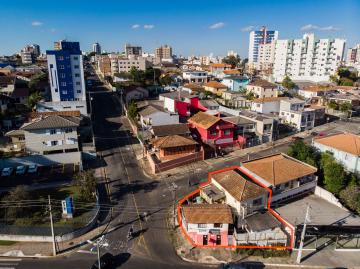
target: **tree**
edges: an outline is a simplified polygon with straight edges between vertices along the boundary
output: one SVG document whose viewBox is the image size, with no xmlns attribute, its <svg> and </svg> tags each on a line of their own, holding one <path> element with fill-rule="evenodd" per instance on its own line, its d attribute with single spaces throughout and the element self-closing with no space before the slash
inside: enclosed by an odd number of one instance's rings
<svg viewBox="0 0 360 269">
<path fill-rule="evenodd" d="M 132 80 L 135 82 L 144 82 L 145 80 L 145 76 L 144 71 L 140 70 L 139 71 L 136 67 L 132 67 L 129 72 Z"/>
<path fill-rule="evenodd" d="M 296 84 L 293 82 L 289 76 L 285 76 L 282 82 L 282 86 L 287 89 L 289 89 L 287 90 L 291 89 L 295 88 Z"/>
<path fill-rule="evenodd" d="M 305 144 L 302 140 L 298 140 L 291 144 L 288 153 L 288 155 L 299 160 L 316 167 L 317 166 L 319 161 L 319 156 L 320 158 L 318 151 L 312 146 Z"/>
<path fill-rule="evenodd" d="M 342 77 L 338 82 L 339 85 L 344 86 L 353 86 L 354 82 L 354 81 L 349 78 Z"/>
<path fill-rule="evenodd" d="M 329 108 L 334 110 L 338 110 L 339 108 L 339 106 L 335 101 L 331 100 L 328 105 Z"/>
<path fill-rule="evenodd" d="M 161 75 L 159 81 L 160 79 L 160 84 L 166 86 L 166 85 L 170 85 L 172 82 L 172 78 L 168 75 Z"/>
<path fill-rule="evenodd" d="M 240 63 L 241 60 L 239 56 L 230 55 L 230 56 L 225 57 L 222 61 L 223 63 L 231 65 L 232 68 L 238 67 Z"/>
<path fill-rule="evenodd" d="M 254 93 L 252 92 L 248 92 L 245 96 L 246 99 L 249 100 L 254 100 L 256 97 Z"/>
<path fill-rule="evenodd" d="M 28 84 L 29 90 L 30 88 L 30 93 L 33 93 L 39 90 L 41 90 L 39 86 L 39 83 L 42 82 L 47 82 L 48 80 L 48 75 L 46 73 L 43 73 L 33 76 Z"/>
<path fill-rule="evenodd" d="M 323 172 L 325 188 L 331 192 L 337 195 L 339 194 L 342 189 L 346 186 L 346 182 L 347 180 L 345 171 L 343 166 L 335 160 L 333 156 L 328 152 L 326 152 L 321 154 L 321 168 Z"/>
<path fill-rule="evenodd" d="M 360 186 L 354 185 L 350 185 L 340 192 L 340 199 L 344 202 L 346 206 L 352 210 L 356 211 L 359 215 L 360 213 Z"/>
<path fill-rule="evenodd" d="M 134 120 L 137 116 L 138 114 L 138 110 L 137 105 L 133 99 L 129 104 L 128 109 L 128 115 L 130 119 Z"/>
<path fill-rule="evenodd" d="M 75 182 L 75 185 L 79 187 L 79 200 L 86 202 L 90 202 L 94 200 L 96 189 L 97 183 L 96 179 L 92 170 L 86 170 L 88 171 L 83 171 L 78 173 L 74 178 Z"/>
<path fill-rule="evenodd" d="M 11 220 L 15 220 L 16 218 L 28 216 L 29 210 L 28 208 L 23 207 L 24 203 L 24 201 L 30 200 L 31 198 L 30 193 L 27 186 L 22 185 L 20 185 L 10 191 L 9 192 L 2 200 L 2 203 L 7 207 L 6 214 L 6 218 L 10 219 Z"/>
<path fill-rule="evenodd" d="M 352 108 L 352 107 L 351 103 L 346 102 L 339 105 L 339 107 L 340 111 L 345 112 L 347 112 L 351 110 Z"/>
<path fill-rule="evenodd" d="M 41 94 L 39 92 L 35 92 L 33 93 L 28 97 L 27 102 L 27 106 L 29 109 L 34 110 L 34 109 L 36 105 L 42 98 Z"/>
</svg>

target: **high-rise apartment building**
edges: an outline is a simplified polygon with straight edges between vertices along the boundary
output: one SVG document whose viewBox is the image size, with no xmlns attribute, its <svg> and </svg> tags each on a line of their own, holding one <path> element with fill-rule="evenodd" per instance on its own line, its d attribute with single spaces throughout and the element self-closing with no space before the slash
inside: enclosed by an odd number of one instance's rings
<svg viewBox="0 0 360 269">
<path fill-rule="evenodd" d="M 273 76 L 276 82 L 282 81 L 285 76 L 288 76 L 294 80 L 306 80 L 316 82 L 328 81 L 330 76 L 336 73 L 338 67 L 339 67 L 344 56 L 345 43 L 346 41 L 342 39 L 316 39 L 314 34 L 305 34 L 302 39 L 286 40 L 276 40 L 275 46 Z"/>
<path fill-rule="evenodd" d="M 351 65 L 352 64 L 360 64 L 360 44 L 357 44 L 357 45 L 347 50 L 347 54 L 346 63 Z"/>
<path fill-rule="evenodd" d="M 272 73 L 272 70 L 274 62 L 275 45 L 275 41 L 274 39 L 271 43 L 261 44 L 259 44 L 258 54 L 258 58 L 257 69 L 266 73 L 268 72 Z"/>
<path fill-rule="evenodd" d="M 140 46 L 133 46 L 130 44 L 125 44 L 125 56 L 128 57 L 133 55 L 136 56 L 142 56 L 142 47 Z"/>
<path fill-rule="evenodd" d="M 258 67 L 259 53 L 259 46 L 262 44 L 270 44 L 274 39 L 275 41 L 278 37 L 278 31 L 271 30 L 267 30 L 267 28 L 263 26 L 260 30 L 252 31 L 250 32 L 249 45 L 249 51 L 248 56 L 249 62 L 248 62 L 250 67 L 253 68 L 257 69 Z"/>
<path fill-rule="evenodd" d="M 92 53 L 93 51 L 96 55 L 100 55 L 101 53 L 101 47 L 99 43 L 97 42 L 93 44 L 92 47 Z"/>
<path fill-rule="evenodd" d="M 20 54 L 21 54 L 22 63 L 25 64 L 31 64 L 35 62 L 36 58 L 40 56 L 40 46 L 36 44 L 32 44 L 26 46 L 22 49 Z"/>
<path fill-rule="evenodd" d="M 172 47 L 168 46 L 169 45 L 165 45 L 160 47 L 159 47 L 155 49 L 155 58 L 160 59 L 172 59 Z"/>
<path fill-rule="evenodd" d="M 82 53 L 80 49 L 79 42 L 60 41 L 55 43 L 55 50 L 46 50 L 47 57 L 49 76 L 51 91 L 52 102 L 71 101 L 85 101 L 85 88 Z"/>
</svg>

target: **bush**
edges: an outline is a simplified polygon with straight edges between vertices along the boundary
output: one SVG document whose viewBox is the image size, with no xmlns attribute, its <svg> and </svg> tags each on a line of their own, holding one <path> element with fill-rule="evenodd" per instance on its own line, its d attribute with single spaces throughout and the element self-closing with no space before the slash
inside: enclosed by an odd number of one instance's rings
<svg viewBox="0 0 360 269">
<path fill-rule="evenodd" d="M 340 199 L 344 202 L 347 207 L 356 212 L 359 214 L 360 214 L 360 186 L 354 185 L 350 185 L 340 192 Z"/>
</svg>

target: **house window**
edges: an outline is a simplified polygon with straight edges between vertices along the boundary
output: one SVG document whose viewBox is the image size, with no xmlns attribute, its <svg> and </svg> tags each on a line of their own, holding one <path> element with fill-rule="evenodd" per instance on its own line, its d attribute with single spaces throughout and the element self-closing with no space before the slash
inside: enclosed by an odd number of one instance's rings
<svg viewBox="0 0 360 269">
<path fill-rule="evenodd" d="M 51 146 L 54 146 L 58 145 L 58 141 L 51 141 Z"/>
<path fill-rule="evenodd" d="M 216 135 L 217 134 L 217 130 L 210 130 L 210 135 Z"/>
<path fill-rule="evenodd" d="M 206 228 L 208 226 L 205 224 L 198 224 L 198 228 Z"/>
<path fill-rule="evenodd" d="M 224 131 L 224 135 L 230 135 L 231 134 L 231 130 L 229 129 L 225 129 Z"/>
<path fill-rule="evenodd" d="M 222 228 L 222 224 L 220 223 L 214 223 L 214 228 Z"/>
<path fill-rule="evenodd" d="M 258 206 L 262 204 L 262 199 L 260 196 L 260 198 L 253 200 L 253 206 Z"/>
<path fill-rule="evenodd" d="M 73 129 L 71 128 L 65 128 L 65 133 L 69 133 L 73 131 Z"/>
<path fill-rule="evenodd" d="M 48 133 L 51 135 L 56 134 L 56 129 L 50 129 Z"/>
</svg>

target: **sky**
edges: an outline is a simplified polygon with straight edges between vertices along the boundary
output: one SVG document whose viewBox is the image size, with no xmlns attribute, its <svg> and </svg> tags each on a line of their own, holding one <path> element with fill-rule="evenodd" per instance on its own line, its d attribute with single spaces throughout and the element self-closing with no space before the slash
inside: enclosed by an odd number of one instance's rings
<svg viewBox="0 0 360 269">
<path fill-rule="evenodd" d="M 90 51 L 92 43 L 99 42 L 104 50 L 110 52 L 123 51 L 125 42 L 143 46 L 143 51 L 153 53 L 154 49 L 163 44 L 167 44 L 173 47 L 173 52 L 178 55 L 226 55 L 227 51 L 232 50 L 238 52 L 241 57 L 247 57 L 248 47 L 249 31 L 259 28 L 264 25 L 273 30 L 279 30 L 279 39 L 300 38 L 306 32 L 314 32 L 316 36 L 321 38 L 330 37 L 347 39 L 347 47 L 360 43 L 360 0 L 354 0 L 216 0 L 147 0 L 95 0 L 63 0 L 59 1 L 41 0 L 30 1 L 16 0 L 0 0 L 0 55 L 8 55 L 18 52 L 27 44 L 35 43 L 40 45 L 42 51 L 53 48 L 53 41 L 64 39 L 71 41 L 79 41 L 82 51 Z"/>
</svg>

